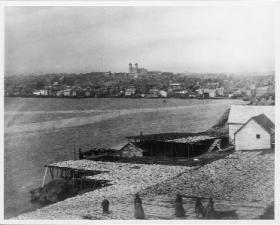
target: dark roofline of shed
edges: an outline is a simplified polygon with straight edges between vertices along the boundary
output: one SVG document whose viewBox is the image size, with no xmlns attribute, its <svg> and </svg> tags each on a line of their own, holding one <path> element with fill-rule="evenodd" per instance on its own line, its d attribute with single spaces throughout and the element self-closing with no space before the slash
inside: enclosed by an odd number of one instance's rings
<svg viewBox="0 0 280 225">
<path fill-rule="evenodd" d="M 262 114 L 252 117 L 245 123 L 234 133 L 234 138 L 236 134 L 242 129 L 252 120 L 253 120 L 263 128 L 269 135 L 273 135 L 273 133 L 271 133 L 260 123 L 259 122 L 255 117 L 257 117 L 263 114 L 264 116 L 266 115 L 262 113 Z M 270 120 L 272 122 L 267 116 L 266 116 L 268 120 Z"/>
<path fill-rule="evenodd" d="M 125 137 L 128 139 L 140 139 L 144 141 L 163 141 L 175 139 L 187 137 L 190 137 L 204 135 L 210 135 L 216 137 L 222 137 L 227 135 L 214 133 L 210 131 L 202 131 L 204 132 L 188 133 L 161 133 L 144 135 L 130 136 Z"/>
</svg>

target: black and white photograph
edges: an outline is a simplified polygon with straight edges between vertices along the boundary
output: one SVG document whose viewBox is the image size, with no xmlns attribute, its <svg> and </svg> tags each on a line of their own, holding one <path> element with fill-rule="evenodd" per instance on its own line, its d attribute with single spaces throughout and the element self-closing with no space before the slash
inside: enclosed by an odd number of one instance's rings
<svg viewBox="0 0 280 225">
<path fill-rule="evenodd" d="M 160 2 L 138 4 L 127 1 L 106 4 L 90 2 L 78 4 L 65 3 L 57 1 L 40 4 L 33 1 L 19 4 L 0 3 L 3 13 L 3 52 L 2 96 L 3 102 L 3 141 L 2 145 L 3 167 L 3 221 L 58 221 L 145 220 L 198 222 L 202 220 L 237 221 L 276 221 L 275 205 L 277 201 L 275 173 L 276 117 L 276 17 L 275 2 L 244 3 L 235 4 L 207 1 L 191 2 Z"/>
</svg>

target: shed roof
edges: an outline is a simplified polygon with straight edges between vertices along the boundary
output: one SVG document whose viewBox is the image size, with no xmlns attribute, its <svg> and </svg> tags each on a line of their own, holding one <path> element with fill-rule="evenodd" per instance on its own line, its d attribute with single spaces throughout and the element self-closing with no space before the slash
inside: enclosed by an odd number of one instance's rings
<svg viewBox="0 0 280 225">
<path fill-rule="evenodd" d="M 166 142 L 182 143 L 187 144 L 187 143 L 189 144 L 198 142 L 203 141 L 215 139 L 216 138 L 208 135 L 199 135 L 201 136 L 196 136 L 190 137 L 192 136 L 186 137 L 175 139 L 167 140 Z"/>
<path fill-rule="evenodd" d="M 265 129 L 268 133 L 273 134 L 274 134 L 275 130 L 275 125 L 265 114 L 261 114 L 259 115 L 251 118 L 254 120 Z"/>
<path fill-rule="evenodd" d="M 256 122 L 271 135 L 274 135 L 275 131 L 275 125 L 265 114 L 262 114 L 255 116 L 251 118 L 234 133 L 236 134 L 241 130 L 252 120 L 254 120 Z"/>
<path fill-rule="evenodd" d="M 126 138 L 131 139 L 140 139 L 143 141 L 164 141 L 176 139 L 187 137 L 191 137 L 205 135 L 209 135 L 209 132 L 205 131 L 204 132 L 190 133 L 167 133 L 149 134 L 145 135 L 129 136 Z"/>
<path fill-rule="evenodd" d="M 121 148 L 120 151 L 122 151 L 126 149 L 126 147 L 130 147 L 137 151 L 143 152 L 143 149 L 142 149 L 138 147 L 132 143 L 130 142 L 129 142 Z"/>
<path fill-rule="evenodd" d="M 275 122 L 275 107 L 273 106 L 262 106 L 244 105 L 231 105 L 230 112 L 228 120 L 229 125 L 231 123 L 243 124 L 246 123 L 249 119 L 253 117 L 261 114 L 265 114 L 274 124 Z"/>
</svg>

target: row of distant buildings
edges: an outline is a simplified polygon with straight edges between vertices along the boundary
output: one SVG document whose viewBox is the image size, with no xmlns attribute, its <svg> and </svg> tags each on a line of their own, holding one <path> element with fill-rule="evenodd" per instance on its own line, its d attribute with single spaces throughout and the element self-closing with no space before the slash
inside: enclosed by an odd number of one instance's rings
<svg viewBox="0 0 280 225">
<path fill-rule="evenodd" d="M 272 77 L 261 80 L 239 79 L 211 79 L 207 77 L 202 79 L 177 75 L 168 72 L 164 73 L 157 71 L 149 71 L 145 68 L 139 67 L 137 62 L 136 64 L 129 63 L 128 68 L 128 73 L 117 74 L 109 72 L 100 74 L 97 79 L 93 74 L 91 78 L 84 79 L 89 82 L 82 82 L 80 77 L 72 78 L 72 82 L 69 82 L 70 77 L 65 81 L 63 77 L 59 77 L 58 81 L 50 79 L 49 81 L 41 82 L 32 82 L 36 84 L 25 83 L 23 87 L 10 85 L 5 86 L 5 96 L 39 96 L 62 97 L 125 97 L 162 98 L 174 97 L 185 98 L 241 98 L 249 100 L 253 98 L 259 98 L 273 96 L 275 91 L 274 78 Z"/>
<path fill-rule="evenodd" d="M 131 97 L 136 96 L 141 97 L 154 98 L 158 98 L 163 97 L 161 98 L 166 98 L 168 97 L 168 93 L 167 91 L 154 88 L 149 90 L 148 93 L 142 93 L 138 94 L 137 91 L 138 90 L 134 87 L 130 87 L 125 89 L 124 94 L 125 97 Z"/>
<path fill-rule="evenodd" d="M 147 93 L 141 93 L 140 96 L 143 97 L 155 98 L 160 97 L 164 98 L 171 97 L 191 97 L 189 98 L 196 97 L 203 97 L 214 98 L 220 96 L 220 97 L 224 96 L 224 88 L 208 89 L 203 89 L 201 88 L 194 91 L 184 88 L 184 84 L 171 82 L 172 83 L 169 83 L 168 87 L 164 89 L 154 88 L 149 89 Z M 129 86 L 131 87 L 126 88 L 124 94 L 124 96 L 129 97 L 138 95 L 138 92 L 137 87 L 133 86 Z"/>
<path fill-rule="evenodd" d="M 32 96 L 43 96 L 62 97 L 89 97 L 93 95 L 92 91 L 90 87 L 84 88 L 73 86 L 61 85 L 57 82 L 53 82 L 55 83 L 52 85 L 47 86 L 42 89 L 38 90 L 34 90 L 32 94 L 34 95 Z"/>
<path fill-rule="evenodd" d="M 200 88 L 196 90 L 199 96 L 214 98 L 217 97 L 240 98 L 242 98 L 240 97 L 251 99 L 249 98 L 255 97 L 270 96 L 274 96 L 275 92 L 274 88 L 276 88 L 272 85 L 268 85 L 262 86 L 251 85 L 246 87 L 226 89 L 225 88 L 218 85 L 218 82 L 215 82 L 211 83 L 212 87 L 208 88 L 206 83 L 206 87 L 202 88 Z"/>
<path fill-rule="evenodd" d="M 157 87 L 148 89 L 147 91 L 138 89 L 137 86 L 131 85 L 125 87 L 119 88 L 115 88 L 114 91 L 105 88 L 95 89 L 88 87 L 69 86 L 65 85 L 60 85 L 56 82 L 52 85 L 50 85 L 40 89 L 30 91 L 27 93 L 22 89 L 17 87 L 12 90 L 5 91 L 5 96 L 41 96 L 64 97 L 100 97 L 104 96 L 111 97 L 135 97 L 158 98 L 178 97 L 189 98 L 243 98 L 249 100 L 253 98 L 257 99 L 264 96 L 269 97 L 274 96 L 274 87 L 268 86 L 258 87 L 254 89 L 244 88 L 235 88 L 230 91 L 224 89 L 226 88 L 220 86 L 213 88 L 205 87 L 201 87 L 195 90 L 195 91 L 183 88 L 183 84 L 177 83 L 170 83 L 168 87 L 164 89 L 157 88 Z"/>
</svg>

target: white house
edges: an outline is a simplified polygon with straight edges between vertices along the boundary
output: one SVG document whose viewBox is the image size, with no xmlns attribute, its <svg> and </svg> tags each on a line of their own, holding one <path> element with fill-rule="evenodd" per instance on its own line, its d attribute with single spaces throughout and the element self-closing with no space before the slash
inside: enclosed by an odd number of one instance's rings
<svg viewBox="0 0 280 225">
<path fill-rule="evenodd" d="M 47 96 L 48 94 L 48 90 L 43 89 L 41 90 L 37 90 L 33 91 L 33 95 L 40 96 Z"/>
<path fill-rule="evenodd" d="M 72 89 L 71 96 L 77 96 L 77 90 L 74 89 L 73 91 Z"/>
<path fill-rule="evenodd" d="M 204 91 L 205 90 L 200 88 L 195 91 L 200 95 L 203 95 Z"/>
<path fill-rule="evenodd" d="M 85 96 L 88 97 L 91 95 L 90 91 L 88 90 L 85 91 Z"/>
<path fill-rule="evenodd" d="M 237 130 L 241 127 L 251 118 L 258 115 L 263 113 L 264 114 L 274 123 L 275 123 L 275 107 L 273 106 L 265 106 L 245 105 L 231 105 L 230 112 L 228 120 L 229 132 L 229 141 L 233 143 L 234 141 L 234 135 Z"/>
<path fill-rule="evenodd" d="M 165 97 L 165 99 L 168 95 L 167 91 L 162 90 L 161 89 L 159 93 L 161 97 Z"/>
<path fill-rule="evenodd" d="M 222 96 L 224 96 L 224 88 L 222 87 L 218 88 L 216 88 L 217 95 Z"/>
<path fill-rule="evenodd" d="M 170 90 L 174 91 L 179 90 L 183 89 L 182 88 L 182 85 L 179 83 L 169 83 L 169 86 Z"/>
<path fill-rule="evenodd" d="M 125 96 L 131 96 L 135 94 L 136 92 L 136 88 L 127 88 L 125 91 Z"/>
<path fill-rule="evenodd" d="M 207 93 L 209 93 L 209 97 L 211 98 L 215 98 L 216 96 L 216 90 L 214 89 L 207 89 Z"/>
<path fill-rule="evenodd" d="M 35 90 L 34 92 L 33 90 L 33 95 L 40 96 L 41 94 L 41 90 Z"/>
<path fill-rule="evenodd" d="M 216 89 L 211 89 L 207 88 L 205 89 L 199 89 L 195 90 L 197 91 L 199 95 L 208 94 L 210 98 L 215 98 L 217 93 Z"/>
<path fill-rule="evenodd" d="M 63 90 L 63 95 L 66 96 L 70 96 L 71 94 L 71 89 L 65 89 L 67 90 Z"/>
<path fill-rule="evenodd" d="M 273 122 L 264 114 L 260 114 L 260 115 L 252 117 L 235 132 L 234 136 L 235 150 L 248 150 L 267 149 L 271 149 L 272 144 L 274 144 L 275 126 Z"/>
<path fill-rule="evenodd" d="M 151 89 L 149 91 L 149 97 L 156 98 L 160 96 L 160 90 L 155 88 Z"/>
<path fill-rule="evenodd" d="M 262 96 L 266 94 L 272 94 L 270 95 L 274 94 L 274 88 L 271 86 L 266 86 L 262 87 L 258 87 L 256 90 L 256 96 L 258 97 Z"/>
</svg>

